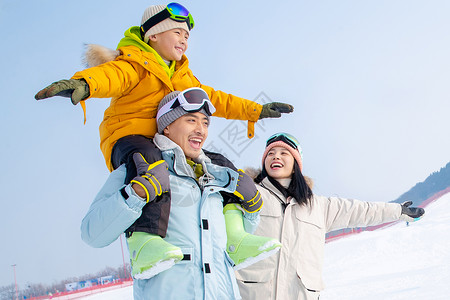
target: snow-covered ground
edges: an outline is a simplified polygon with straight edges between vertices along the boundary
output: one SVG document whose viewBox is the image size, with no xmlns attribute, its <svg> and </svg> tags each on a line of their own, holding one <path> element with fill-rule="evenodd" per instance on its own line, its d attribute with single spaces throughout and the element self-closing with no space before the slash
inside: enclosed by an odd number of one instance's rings
<svg viewBox="0 0 450 300">
<path fill-rule="evenodd" d="M 450 299 L 450 192 L 426 207 L 426 212 L 423 218 L 417 222 L 411 223 L 407 228 L 406 223 L 400 223 L 388 228 L 370 232 L 365 232 L 343 239 L 328 243 L 326 247 L 324 273 L 326 288 L 321 294 L 321 300 L 342 299 L 348 300 L 357 299 L 371 300 L 430 299 Z"/>
<path fill-rule="evenodd" d="M 77 298 L 79 299 L 100 300 L 132 300 L 133 298 L 133 287 L 131 286 L 130 286 L 122 288 L 92 295 L 86 296 L 87 297 Z"/>
<path fill-rule="evenodd" d="M 429 300 L 450 299 L 450 192 L 428 206 L 423 219 L 408 226 L 404 223 L 400 223 L 388 228 L 370 232 L 365 232 L 328 243 L 326 247 L 324 274 L 326 289 L 321 294 L 321 300 L 397 300 L 418 299 Z M 132 300 L 132 286 L 121 289 L 90 296 L 83 299 L 96 300 Z"/>
</svg>

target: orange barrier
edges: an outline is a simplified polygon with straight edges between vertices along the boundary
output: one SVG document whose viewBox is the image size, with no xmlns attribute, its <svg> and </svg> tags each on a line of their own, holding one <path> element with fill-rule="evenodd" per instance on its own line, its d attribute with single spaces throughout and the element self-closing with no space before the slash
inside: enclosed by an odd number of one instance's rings
<svg viewBox="0 0 450 300">
<path fill-rule="evenodd" d="M 25 299 L 29 300 L 43 300 L 52 299 L 52 300 L 78 299 L 86 296 L 103 292 L 117 289 L 133 285 L 133 279 L 129 279 L 127 280 L 117 280 L 111 283 L 106 284 L 102 285 L 96 285 L 88 287 L 74 291 L 66 292 L 60 292 L 50 295 L 27 298 Z"/>
</svg>

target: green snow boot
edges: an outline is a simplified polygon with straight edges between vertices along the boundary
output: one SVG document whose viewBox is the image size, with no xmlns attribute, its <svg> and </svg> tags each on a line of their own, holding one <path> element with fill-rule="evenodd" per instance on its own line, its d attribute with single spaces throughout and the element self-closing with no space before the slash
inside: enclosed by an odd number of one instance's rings
<svg viewBox="0 0 450 300">
<path fill-rule="evenodd" d="M 133 232 L 131 236 L 127 240 L 131 263 L 132 275 L 135 279 L 148 279 L 172 267 L 176 263 L 180 261 L 183 257 L 183 255 L 180 248 L 164 241 L 160 236 L 142 232 Z"/>
<path fill-rule="evenodd" d="M 249 234 L 244 230 L 243 217 L 243 212 L 233 204 L 228 204 L 223 208 L 226 226 L 227 238 L 227 252 L 235 264 L 234 270 L 238 270 L 247 267 L 276 253 L 282 246 L 280 242 L 273 238 L 265 237 Z"/>
</svg>

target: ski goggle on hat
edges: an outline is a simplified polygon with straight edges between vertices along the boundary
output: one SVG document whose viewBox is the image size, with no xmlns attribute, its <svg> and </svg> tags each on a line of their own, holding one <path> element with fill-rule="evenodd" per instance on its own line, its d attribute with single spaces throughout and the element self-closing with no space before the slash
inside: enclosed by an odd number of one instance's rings
<svg viewBox="0 0 450 300">
<path fill-rule="evenodd" d="M 262 166 L 264 166 L 266 158 L 268 154 L 271 149 L 278 146 L 286 148 L 292 155 L 297 162 L 301 171 L 302 171 L 303 167 L 303 162 L 302 164 L 303 157 L 303 153 L 298 141 L 295 137 L 290 134 L 281 132 L 273 135 L 267 140 L 266 144 L 266 148 L 262 157 Z"/>
<path fill-rule="evenodd" d="M 302 154 L 302 150 L 299 142 L 293 135 L 286 133 L 281 132 L 273 135 L 269 137 L 266 143 L 266 147 L 267 147 L 274 142 L 279 141 L 285 142 L 288 145 L 294 149 L 298 150 L 301 156 Z"/>
<path fill-rule="evenodd" d="M 187 112 L 197 112 L 204 108 L 209 115 L 212 115 L 216 110 L 209 98 L 206 92 L 200 88 L 195 87 L 182 91 L 184 92 L 179 93 L 177 97 L 163 105 L 158 111 L 157 116 L 157 121 L 163 115 L 180 106 Z"/>
<path fill-rule="evenodd" d="M 173 2 L 167 5 L 165 9 L 148 19 L 145 23 L 141 25 L 141 30 L 144 35 L 151 27 L 152 27 L 166 19 L 169 18 L 177 22 L 186 22 L 190 31 L 194 26 L 194 21 L 192 16 L 186 8 L 180 4 Z"/>
</svg>

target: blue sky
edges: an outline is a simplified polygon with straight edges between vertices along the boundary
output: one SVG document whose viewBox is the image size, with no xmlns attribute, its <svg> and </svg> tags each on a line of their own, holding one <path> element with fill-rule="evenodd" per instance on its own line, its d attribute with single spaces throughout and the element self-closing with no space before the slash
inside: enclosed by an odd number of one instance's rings
<svg viewBox="0 0 450 300">
<path fill-rule="evenodd" d="M 257 126 L 256 137 L 250 141 L 240 138 L 244 127 L 241 122 L 213 118 L 207 147 L 225 152 L 239 167 L 259 167 L 265 139 L 277 131 L 288 131 L 299 138 L 304 152 L 304 173 L 315 180 L 315 194 L 336 195 L 370 201 L 391 201 L 450 161 L 450 98 L 450 34 L 450 3 L 446 1 L 349 1 L 232 1 L 224 2 L 182 1 L 193 14 L 196 24 L 192 32 L 187 53 L 192 71 L 202 83 L 233 94 L 260 102 L 281 101 L 295 105 L 295 112 L 280 119 L 263 121 Z M 65 78 L 84 68 L 81 61 L 85 43 L 95 43 L 114 49 L 128 27 L 139 24 L 142 13 L 147 6 L 161 2 L 134 1 L 132 6 L 121 1 L 62 1 L 50 0 L 21 2 L 2 0 L 0 4 L 1 61 L 2 71 L 0 86 L 2 105 L 0 111 L 3 169 L 1 180 L 3 208 L 0 213 L 0 226 L 5 229 L 3 246 L 0 253 L 0 287 L 14 282 L 12 264 L 16 264 L 18 284 L 23 288 L 27 282 L 51 282 L 98 271 L 107 265 L 115 267 L 122 263 L 120 244 L 116 242 L 104 249 L 92 249 L 81 241 L 79 227 L 90 203 L 108 175 L 99 146 L 98 128 L 109 99 L 92 99 L 87 103 L 88 119 L 84 126 L 81 107 L 72 105 L 67 98 L 54 98 L 40 102 L 34 101 L 34 93 L 54 81 Z"/>
</svg>

